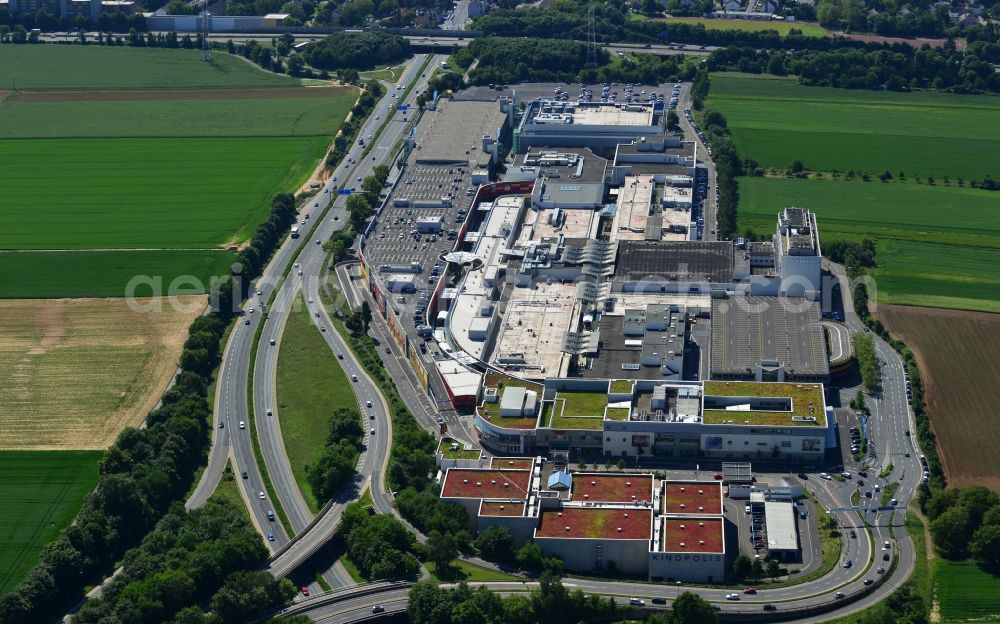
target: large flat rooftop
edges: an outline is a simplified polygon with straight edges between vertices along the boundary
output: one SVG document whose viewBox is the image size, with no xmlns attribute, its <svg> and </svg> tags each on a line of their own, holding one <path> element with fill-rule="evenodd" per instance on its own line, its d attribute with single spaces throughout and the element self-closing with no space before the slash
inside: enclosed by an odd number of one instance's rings
<svg viewBox="0 0 1000 624">
<path fill-rule="evenodd" d="M 484 402 L 478 409 L 479 415 L 490 423 L 500 427 L 515 429 L 535 429 L 537 422 L 537 416 L 533 415 L 520 417 L 508 417 L 500 415 L 500 404 L 505 388 L 510 387 L 520 387 L 534 390 L 540 395 L 542 391 L 541 385 L 518 379 L 506 377 L 500 382 L 495 378 L 491 379 L 489 375 L 484 386 L 488 388 L 498 387 L 498 401 L 494 403 Z"/>
<path fill-rule="evenodd" d="M 632 474 L 574 473 L 572 477 L 573 484 L 572 489 L 573 500 L 578 502 L 582 501 L 602 503 L 652 503 L 653 476 L 648 474 Z"/>
<path fill-rule="evenodd" d="M 599 220 L 596 212 L 591 209 L 564 209 L 544 208 L 540 210 L 530 209 L 526 211 L 514 248 L 525 248 L 530 243 L 539 242 L 543 239 L 553 239 L 561 235 L 567 238 L 580 239 L 596 238 L 596 230 Z"/>
<path fill-rule="evenodd" d="M 487 167 L 491 156 L 483 151 L 482 136 L 496 137 L 498 129 L 502 127 L 507 116 L 500 108 L 499 102 L 457 101 L 442 97 L 435 110 L 425 110 L 418 125 L 416 141 L 417 148 L 412 154 L 416 162 L 435 163 L 462 163 L 472 167 Z"/>
<path fill-rule="evenodd" d="M 459 469 L 453 468 L 448 470 L 442 487 L 441 498 L 517 499 L 522 500 L 527 497 L 532 472 L 525 470 Z"/>
<path fill-rule="evenodd" d="M 559 510 L 543 510 L 540 514 L 540 520 L 534 536 L 546 538 L 604 539 L 647 540 L 651 537 L 652 511 L 647 509 L 630 509 L 581 507 L 565 507 Z"/>
<path fill-rule="evenodd" d="M 752 296 L 712 300 L 712 307 L 710 372 L 713 377 L 733 378 L 753 374 L 757 367 L 780 363 L 787 376 L 814 379 L 827 377 L 829 371 L 819 303 L 802 299 Z"/>
<path fill-rule="evenodd" d="M 651 126 L 653 122 L 653 114 L 652 107 L 647 107 L 643 105 L 625 105 L 600 103 L 602 104 L 582 104 L 573 112 L 573 123 L 579 125 L 626 126 Z"/>
<path fill-rule="evenodd" d="M 662 499 L 663 513 L 668 514 L 711 514 L 716 515 L 722 513 L 721 483 L 717 481 L 665 481 Z"/>
<path fill-rule="evenodd" d="M 676 553 L 724 553 L 724 537 L 723 524 L 721 518 L 663 518 L 660 547 L 663 552 Z"/>
<path fill-rule="evenodd" d="M 823 385 L 814 383 L 722 381 L 706 381 L 704 385 L 704 399 L 703 422 L 707 424 L 738 424 L 780 426 L 803 426 L 826 427 L 826 420 Z M 755 399 L 774 399 L 771 401 L 752 401 Z"/>
<path fill-rule="evenodd" d="M 500 326 L 491 364 L 499 369 L 537 378 L 560 376 L 565 376 L 570 357 L 562 351 L 564 337 L 579 317 L 580 304 L 576 294 L 576 284 L 571 284 L 537 282 L 532 288 L 514 288 L 511 292 L 504 318 Z"/>
<path fill-rule="evenodd" d="M 728 283 L 733 280 L 734 256 L 732 243 L 727 241 L 627 241 L 620 242 L 615 277 L 629 281 L 643 280 L 650 278 L 691 281 L 706 280 L 712 283 Z"/>
</svg>

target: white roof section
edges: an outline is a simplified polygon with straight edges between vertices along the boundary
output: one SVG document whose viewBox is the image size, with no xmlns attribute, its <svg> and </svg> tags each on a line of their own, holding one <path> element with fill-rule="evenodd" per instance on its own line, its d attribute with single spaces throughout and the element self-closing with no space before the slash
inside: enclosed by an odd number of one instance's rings
<svg viewBox="0 0 1000 624">
<path fill-rule="evenodd" d="M 434 362 L 442 378 L 456 397 L 461 396 L 477 396 L 481 384 L 482 378 L 481 374 L 470 370 L 460 365 L 459 363 L 452 360 L 442 360 Z"/>
<path fill-rule="evenodd" d="M 769 550 L 790 551 L 797 550 L 799 545 L 795 521 L 795 512 L 793 503 L 787 502 L 768 501 L 764 502 L 767 541 Z"/>
</svg>

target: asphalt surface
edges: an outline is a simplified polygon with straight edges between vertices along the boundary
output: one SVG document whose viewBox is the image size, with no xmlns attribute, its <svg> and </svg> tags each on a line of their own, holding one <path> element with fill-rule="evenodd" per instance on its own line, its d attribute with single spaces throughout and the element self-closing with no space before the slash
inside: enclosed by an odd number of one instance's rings
<svg viewBox="0 0 1000 624">
<path fill-rule="evenodd" d="M 358 162 L 365 148 L 355 143 L 321 191 L 303 207 L 299 219 L 309 214 L 300 239 L 287 238 L 253 288 L 261 295 L 253 295 L 243 306 L 244 319 L 237 321 L 227 343 L 217 380 L 216 419 L 209 462 L 201 481 L 187 504 L 189 508 L 204 504 L 220 479 L 227 458 L 231 458 L 236 474 L 246 473 L 241 490 L 255 524 L 273 551 L 284 547 L 290 540 L 280 522 L 268 520 L 267 512 L 275 510 L 272 502 L 258 493 L 266 491 L 253 452 L 249 419 L 253 417 L 267 470 L 293 530 L 300 531 L 313 519 L 291 473 L 280 436 L 279 416 L 274 395 L 274 377 L 280 334 L 292 303 L 303 282 L 316 282 L 325 253 L 316 241 L 325 240 L 346 221 L 345 196 L 334 195 L 338 186 L 368 175 L 375 165 L 387 160 L 394 145 L 408 127 L 402 112 L 394 112 L 368 155 Z M 364 137 L 374 134 L 391 107 L 397 106 L 396 90 L 390 87 L 358 135 Z M 250 413 L 247 404 L 247 376 L 254 335 L 261 321 L 264 325 L 255 365 L 254 408 Z M 409 94 L 412 101 L 427 82 L 416 74 L 424 58 L 419 54 L 407 67 L 399 83 L 417 79 L 420 83 Z M 377 463 L 371 456 L 386 455 L 387 444 L 368 449 L 362 469 L 369 477 Z M 317 527 L 337 523 L 343 505 L 333 504 Z M 278 291 L 266 321 L 260 308 L 276 287 Z M 361 382 L 357 390 L 358 401 L 366 401 L 375 394 Z M 359 364 L 349 359 L 345 361 L 345 372 L 362 377 Z M 299 251 L 298 267 L 290 271 L 286 281 L 280 275 Z M 381 416 L 382 429 L 387 429 L 386 410 L 381 407 L 372 411 Z M 332 573 L 331 581 L 341 585 L 347 580 L 340 574 Z M 325 319 L 327 340 L 334 338 L 329 319 Z M 316 296 L 314 284 L 305 291 Z M 239 421 L 246 423 L 246 429 L 239 429 Z M 341 345 L 345 356 L 351 352 Z M 275 346 L 268 344 L 273 336 Z"/>
<path fill-rule="evenodd" d="M 268 336 L 278 336 L 292 304 L 301 306 L 300 290 L 305 295 L 311 318 L 351 379 L 361 413 L 365 415 L 365 449 L 355 484 L 336 499 L 304 534 L 270 562 L 269 569 L 278 577 L 291 572 L 328 541 L 335 531 L 344 507 L 359 497 L 366 484 L 370 484 L 376 510 L 391 513 L 392 506 L 383 489 L 382 477 L 388 456 L 391 427 L 387 406 L 374 380 L 370 378 L 333 326 L 327 311 L 320 303 L 319 284 L 326 253 L 314 240 L 325 240 L 346 221 L 343 198 L 338 197 L 331 212 L 325 216 L 298 257 L 297 262 L 275 300 L 258 353 L 258 365 L 255 369 L 255 404 L 260 415 L 270 408 L 274 417 L 257 416 L 268 421 L 261 428 L 261 443 L 267 469 L 286 511 L 301 500 L 301 495 L 291 473 L 280 438 L 279 415 L 272 395 L 276 369 L 276 349 L 269 347 Z M 409 126 L 398 111 L 375 142 L 373 149 L 349 174 L 352 183 L 368 175 L 375 165 L 385 162 L 393 155 L 390 151 Z M 404 85 L 415 79 L 417 84 L 404 103 L 412 106 L 417 96 L 426 86 L 426 79 L 416 74 L 424 58 L 419 57 L 407 67 L 398 83 Z M 311 519 L 304 516 L 292 521 L 293 527 L 300 522 L 304 528 Z M 359 157 L 363 148 L 354 145 L 351 156 Z M 444 57 L 435 57 L 432 63 L 438 63 Z M 370 131 L 366 126 L 364 137 Z"/>
</svg>

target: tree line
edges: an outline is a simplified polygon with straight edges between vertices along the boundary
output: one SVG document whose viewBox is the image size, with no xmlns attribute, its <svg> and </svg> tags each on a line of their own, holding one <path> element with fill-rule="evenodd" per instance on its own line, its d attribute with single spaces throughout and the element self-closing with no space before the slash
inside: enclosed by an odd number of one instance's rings
<svg viewBox="0 0 1000 624">
<path fill-rule="evenodd" d="M 964 52 L 957 50 L 952 42 L 940 48 L 895 46 L 891 49 L 872 49 L 840 48 L 832 50 L 785 50 L 732 46 L 715 51 L 708 57 L 707 68 L 711 71 L 736 71 L 748 73 L 798 76 L 800 83 L 815 86 L 829 86 L 841 88 L 904 91 L 915 89 L 949 90 L 958 93 L 994 93 L 1000 91 L 1000 75 L 994 69 L 990 61 L 1000 50 L 995 44 L 984 43 Z"/>
<path fill-rule="evenodd" d="M 349 117 L 342 125 L 337 135 L 334 139 L 332 148 L 326 159 L 326 166 L 336 167 L 343 159 L 352 143 L 356 140 L 365 119 L 375 108 L 385 92 L 385 88 L 377 80 L 372 80 L 365 83 L 363 91 L 358 100 L 351 109 Z M 350 181 L 345 180 L 345 184 Z"/>
<path fill-rule="evenodd" d="M 98 22 L 94 25 L 89 18 L 83 15 L 78 15 L 73 18 L 65 16 L 60 17 L 42 8 L 34 12 L 24 11 L 13 13 L 5 6 L 0 8 L 0 33 L 16 31 L 19 27 L 28 31 L 36 28 L 48 32 L 60 30 L 69 31 L 97 29 L 104 32 L 125 33 L 132 29 L 139 31 L 144 31 L 148 30 L 146 20 L 141 11 L 129 14 L 119 11 L 111 11 L 102 13 Z M 23 43 L 27 40 L 22 41 L 14 40 L 13 43 Z"/>
<path fill-rule="evenodd" d="M 431 583 L 423 582 L 416 584 L 409 592 L 407 615 L 411 624 L 533 624 L 540 621 L 549 624 L 572 624 L 614 612 L 616 607 L 614 598 L 607 599 L 596 594 L 585 596 L 581 590 L 570 591 L 562 584 L 558 575 L 546 573 L 539 578 L 539 588 L 526 594 L 515 594 L 505 598 L 483 587 L 473 590 L 463 582 L 453 589 L 443 589 Z M 715 621 L 714 614 L 709 606 L 710 619 L 702 620 L 703 624 L 710 624 Z"/>
<path fill-rule="evenodd" d="M 737 178 L 743 174 L 743 165 L 729 131 L 725 117 L 719 111 L 704 111 L 701 127 L 713 150 L 713 159 L 716 169 L 716 182 L 719 195 L 717 205 L 717 226 L 719 239 L 730 239 L 736 234 L 739 193 Z M 706 72 L 699 70 L 693 90 L 696 104 L 708 94 L 708 77 Z"/>
<path fill-rule="evenodd" d="M 700 24 L 680 23 L 669 20 L 629 20 L 629 6 L 624 3 L 603 3 L 595 6 L 595 28 L 597 39 L 602 42 L 677 43 L 724 47 L 734 45 L 758 48 L 769 48 L 829 50 L 846 46 L 873 49 L 887 46 L 848 39 L 844 37 L 823 37 L 807 36 L 793 27 L 785 36 L 774 30 L 710 29 Z M 866 8 L 859 10 L 862 0 L 822 0 L 815 11 L 800 4 L 788 10 L 797 19 L 809 21 L 818 17 L 821 23 L 835 29 L 849 28 L 851 32 L 873 32 L 884 35 L 903 36 L 965 37 L 970 42 L 979 40 L 998 41 L 1000 34 L 995 24 L 962 26 L 952 25 L 947 18 L 947 11 L 919 4 L 885 6 L 877 0 L 867 0 L 877 13 L 869 15 Z M 489 35 L 512 37 L 588 39 L 588 5 L 562 0 L 555 0 L 545 7 L 525 9 L 504 6 L 475 20 L 472 27 Z"/>
</svg>

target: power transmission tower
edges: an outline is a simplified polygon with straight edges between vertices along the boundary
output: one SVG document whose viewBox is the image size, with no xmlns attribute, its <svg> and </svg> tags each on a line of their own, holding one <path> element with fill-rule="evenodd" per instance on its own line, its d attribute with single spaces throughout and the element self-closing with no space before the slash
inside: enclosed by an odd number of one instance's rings
<svg viewBox="0 0 1000 624">
<path fill-rule="evenodd" d="M 209 38 L 211 14 L 206 10 L 202 10 L 201 17 L 202 56 L 202 61 L 211 61 L 212 59 L 211 48 Z"/>
<path fill-rule="evenodd" d="M 587 53 L 586 67 L 594 69 L 597 65 L 596 40 L 595 17 L 595 6 L 591 3 L 588 8 L 588 30 Z"/>
</svg>

